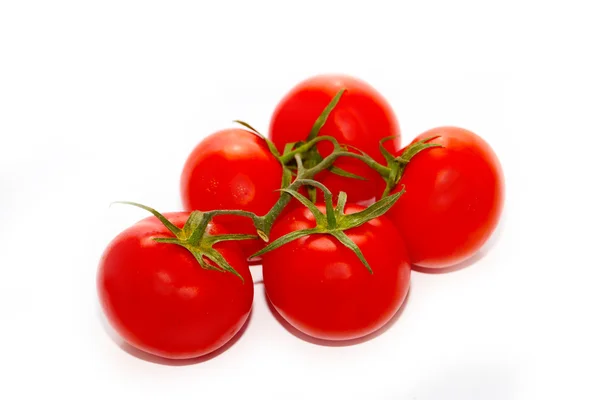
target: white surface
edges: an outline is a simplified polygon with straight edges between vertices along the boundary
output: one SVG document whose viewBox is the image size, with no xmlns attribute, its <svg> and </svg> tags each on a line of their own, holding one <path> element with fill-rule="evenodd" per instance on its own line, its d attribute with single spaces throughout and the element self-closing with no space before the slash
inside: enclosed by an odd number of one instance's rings
<svg viewBox="0 0 600 400">
<path fill-rule="evenodd" d="M 599 95 L 596 13 L 579 1 L 559 6 L 529 2 L 415 2 L 411 7 L 383 2 L 254 2 L 5 1 L 0 4 L 0 382 L 0 398 L 88 398 L 171 399 L 175 398 L 350 399 L 597 399 L 599 293 L 597 164 Z M 186 155 L 201 138 L 240 117 L 265 131 L 275 102 L 297 81 L 318 72 L 348 72 L 369 81 L 389 99 L 398 114 L 405 143 L 427 128 L 452 123 L 478 132 L 495 148 L 506 170 L 507 200 L 501 231 L 485 255 L 466 269 L 443 275 L 413 274 L 411 295 L 402 315 L 384 333 L 364 343 L 347 347 L 323 347 L 296 338 L 272 317 L 258 282 L 252 318 L 243 336 L 225 352 L 202 363 L 167 365 L 146 361 L 119 348 L 105 328 L 95 295 L 95 269 L 104 246 L 121 230 L 146 214 L 126 206 L 107 208 L 111 201 L 125 199 L 146 203 L 164 211 L 179 209 L 178 177 Z"/>
</svg>

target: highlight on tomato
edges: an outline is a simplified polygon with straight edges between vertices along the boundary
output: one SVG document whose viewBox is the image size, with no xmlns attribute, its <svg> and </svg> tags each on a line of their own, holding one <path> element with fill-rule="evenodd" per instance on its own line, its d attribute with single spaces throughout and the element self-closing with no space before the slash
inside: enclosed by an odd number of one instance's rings
<svg viewBox="0 0 600 400">
<path fill-rule="evenodd" d="M 388 149 L 395 150 L 400 149 L 400 129 L 396 116 L 386 99 L 375 89 L 367 83 L 352 76 L 331 74 L 315 76 L 302 81 L 290 90 L 278 104 L 272 115 L 269 130 L 269 137 L 282 154 L 289 143 L 304 142 L 318 136 L 329 136 L 338 140 L 340 144 L 347 145 L 350 152 L 364 152 L 380 163 L 386 162 L 379 150 L 379 141 L 392 136 L 394 140 L 387 143 Z M 378 173 L 357 159 L 341 158 L 336 161 L 334 170 L 330 169 L 320 172 L 314 179 L 325 184 L 333 193 L 346 192 L 350 202 L 356 203 L 371 204 L 378 195 L 380 177 Z M 318 162 L 315 156 L 325 157 L 331 153 L 333 148 L 329 142 L 322 142 L 317 145 L 318 153 L 310 155 L 313 161 Z M 323 122 L 319 120 L 320 115 L 330 102 L 341 90 L 343 93 Z M 320 122 L 324 123 L 318 132 L 314 129 Z M 309 160 L 305 160 L 305 166 L 312 166 Z"/>
<path fill-rule="evenodd" d="M 127 343 L 141 350 L 161 357 L 173 359 L 187 359 L 206 355 L 225 345 L 242 327 L 250 314 L 253 298 L 253 285 L 248 264 L 238 244 L 231 241 L 232 237 L 242 239 L 245 235 L 232 235 L 221 225 L 206 221 L 200 213 L 179 212 L 162 215 L 152 209 L 139 205 L 156 215 L 142 220 L 120 233 L 106 249 L 101 259 L 97 276 L 97 290 L 103 310 L 110 324 Z"/>
<path fill-rule="evenodd" d="M 438 145 L 413 155 L 401 173 L 396 191 L 406 187 L 406 193 L 391 209 L 387 216 L 392 219 L 404 238 L 412 263 L 423 268 L 445 268 L 453 266 L 472 257 L 489 239 L 499 222 L 504 200 L 504 179 L 500 162 L 491 147 L 475 133 L 458 127 L 439 127 L 422 133 L 411 144 L 426 140 L 430 144 Z M 395 155 L 402 157 L 404 150 Z"/>
</svg>

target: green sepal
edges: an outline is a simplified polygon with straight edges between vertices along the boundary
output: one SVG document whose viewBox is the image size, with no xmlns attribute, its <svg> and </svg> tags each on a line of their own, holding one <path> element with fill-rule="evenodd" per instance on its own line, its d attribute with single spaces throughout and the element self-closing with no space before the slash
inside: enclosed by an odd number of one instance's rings
<svg viewBox="0 0 600 400">
<path fill-rule="evenodd" d="M 198 228 L 202 223 L 204 216 L 202 212 L 198 211 L 192 211 L 189 216 L 188 219 L 184 225 L 181 232 L 185 238 L 189 238 Z"/>
<path fill-rule="evenodd" d="M 204 253 L 200 253 L 194 252 L 191 251 L 192 254 L 201 267 L 201 268 L 214 271 L 221 272 L 222 270 L 213 265 L 210 264 L 205 261 L 205 255 Z"/>
<path fill-rule="evenodd" d="M 207 235 L 206 242 L 210 244 L 214 244 L 225 241 L 251 240 L 259 239 L 259 235 L 241 234 L 222 234 L 218 235 Z"/>
<path fill-rule="evenodd" d="M 258 257 L 266 253 L 282 246 L 290 242 L 305 236 L 317 233 L 321 233 L 320 229 L 314 228 L 310 228 L 312 229 L 307 229 L 294 231 L 280 237 L 259 251 L 253 254 L 250 258 Z"/>
<path fill-rule="evenodd" d="M 305 186 L 322 189 L 324 196 L 324 200 L 326 208 L 326 219 L 328 228 L 335 226 L 335 215 L 333 206 L 332 193 L 326 186 L 319 182 L 314 180 L 308 179 L 300 179 L 296 181 Z M 313 206 L 317 213 L 313 212 L 313 213 L 317 219 L 317 215 L 323 215 L 317 208 Z M 304 197 L 298 193 L 299 197 L 295 198 Z"/>
<path fill-rule="evenodd" d="M 159 243 L 176 244 L 180 244 L 181 240 L 177 238 L 159 237 L 153 237 L 152 239 L 157 242 Z"/>
<path fill-rule="evenodd" d="M 329 168 L 329 171 L 336 175 L 348 178 L 356 179 L 365 181 L 369 179 L 366 178 L 344 170 L 334 165 Z"/>
<path fill-rule="evenodd" d="M 244 121 L 240 120 L 233 120 L 233 122 L 241 125 L 250 130 L 258 136 L 262 138 L 263 139 L 265 139 L 265 136 L 263 135 L 256 129 L 248 123 Z"/>
<path fill-rule="evenodd" d="M 229 213 L 226 211 L 218 211 L 205 213 L 198 211 L 191 212 L 182 230 L 177 227 L 159 212 L 152 208 L 138 203 L 130 202 L 116 202 L 118 203 L 132 205 L 143 209 L 153 214 L 175 237 L 153 237 L 152 239 L 158 243 L 181 246 L 190 252 L 196 260 L 201 268 L 209 270 L 232 273 L 238 277 L 244 282 L 243 278 L 227 261 L 219 252 L 212 247 L 216 243 L 229 240 L 238 240 L 255 239 L 259 237 L 253 235 L 235 234 L 213 235 L 206 233 L 208 224 L 214 215 Z M 254 214 L 242 211 L 234 211 L 231 213 L 236 213 L 256 217 Z M 205 258 L 211 261 L 214 265 L 206 262 Z"/>
<path fill-rule="evenodd" d="M 287 143 L 284 147 L 283 155 L 289 154 L 294 148 L 295 147 L 297 143 L 301 143 L 299 142 L 289 142 L 291 143 Z"/>
<path fill-rule="evenodd" d="M 401 155 L 396 158 L 399 160 L 401 160 L 407 163 L 415 156 L 422 151 L 429 148 L 436 147 L 444 147 L 440 144 L 436 143 L 428 143 L 432 140 L 439 138 L 439 134 L 438 136 L 434 136 L 424 139 L 413 144 L 407 147 Z"/>
<path fill-rule="evenodd" d="M 380 151 L 388 164 L 392 163 L 395 159 L 395 157 L 384 147 L 384 143 L 388 141 L 393 140 L 397 138 L 397 136 L 390 136 L 385 138 L 384 138 L 379 141 L 379 147 Z"/>
<path fill-rule="evenodd" d="M 338 194 L 338 196 L 337 203 L 335 212 L 339 215 L 343 214 L 347 200 L 347 194 L 343 191 Z"/>
<path fill-rule="evenodd" d="M 383 146 L 383 142 L 390 139 L 386 138 L 380 141 L 380 149 L 386 160 L 390 171 L 389 175 L 386 179 L 386 187 L 381 197 L 386 197 L 390 192 L 398 183 L 402 177 L 407 166 L 414 156 L 415 156 L 424 150 L 435 147 L 444 147 L 440 144 L 436 143 L 429 143 L 429 141 L 434 140 L 440 136 L 434 136 L 414 143 L 405 148 L 403 152 L 398 157 L 393 157 Z"/>
<path fill-rule="evenodd" d="M 359 247 L 342 231 L 334 231 L 330 233 L 341 243 L 348 248 L 354 252 L 359 259 L 371 274 L 373 274 L 372 269 L 368 263 Z"/>
<path fill-rule="evenodd" d="M 203 255 L 214 263 L 219 267 L 221 272 L 228 272 L 232 273 L 238 277 L 244 282 L 244 278 L 229 264 L 223 255 L 211 247 L 210 249 L 204 251 Z"/>
<path fill-rule="evenodd" d="M 332 194 L 322 183 L 308 179 L 298 179 L 295 183 L 321 189 L 324 193 L 326 212 L 322 213 L 311 201 L 296 190 L 286 189 L 281 189 L 296 199 L 309 209 L 314 216 L 316 226 L 314 228 L 291 232 L 277 239 L 250 257 L 254 257 L 262 255 L 292 241 L 304 236 L 314 234 L 328 234 L 334 237 L 343 245 L 353 251 L 368 271 L 372 274 L 372 270 L 359 247 L 343 232 L 356 227 L 384 214 L 391 208 L 404 192 L 404 188 L 399 192 L 380 200 L 362 211 L 351 214 L 344 214 L 347 197 L 345 192 L 339 192 L 336 208 L 333 207 Z"/>
<path fill-rule="evenodd" d="M 275 145 L 270 139 L 266 138 L 264 139 L 271 153 L 277 158 L 281 157 L 280 156 L 280 154 Z"/>
<path fill-rule="evenodd" d="M 156 210 L 150 207 L 138 203 L 126 201 L 116 201 L 111 204 L 122 204 L 131 205 L 145 210 L 151 213 L 172 233 L 176 236 L 180 233 L 181 229 L 180 229 L 172 223 L 160 213 Z"/>
<path fill-rule="evenodd" d="M 295 198 L 311 211 L 315 218 L 318 224 L 326 224 L 327 222 L 325 217 L 315 205 L 314 203 L 297 191 L 286 189 L 281 189 L 281 191 L 289 194 Z"/>
<path fill-rule="evenodd" d="M 326 122 L 330 114 L 333 110 L 339 101 L 341 97 L 344 93 L 346 89 L 340 89 L 334 97 L 319 116 L 315 122 L 312 128 L 308 137 L 307 136 L 307 141 L 314 139 L 318 134 L 320 130 Z"/>
<path fill-rule="evenodd" d="M 279 159 L 280 155 L 281 156 L 275 145 L 272 141 L 262 134 L 248 123 L 240 120 L 234 120 L 233 122 L 241 125 L 252 131 L 255 134 L 265 141 L 270 151 L 275 157 Z"/>
<path fill-rule="evenodd" d="M 387 212 L 405 192 L 404 188 L 399 192 L 385 197 L 363 210 L 359 212 L 341 216 L 340 218 L 342 223 L 347 229 L 357 227 L 372 219 L 379 217 Z"/>
</svg>

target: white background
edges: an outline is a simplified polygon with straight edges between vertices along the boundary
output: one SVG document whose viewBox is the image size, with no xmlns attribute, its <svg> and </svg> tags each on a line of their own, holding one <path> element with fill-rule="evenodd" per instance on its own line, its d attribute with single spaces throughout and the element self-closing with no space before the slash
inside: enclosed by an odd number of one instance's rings
<svg viewBox="0 0 600 400">
<path fill-rule="evenodd" d="M 320 1 L 275 2 L 33 1 L 0 1 L 0 370 L 0 398 L 86 398 L 171 399 L 175 398 L 348 399 L 595 399 L 599 398 L 598 262 L 598 115 L 600 111 L 597 13 L 583 2 L 436 2 Z M 201 138 L 242 118 L 266 132 L 271 111 L 281 96 L 297 81 L 321 72 L 342 72 L 359 76 L 378 88 L 394 106 L 401 124 L 404 144 L 428 128 L 451 123 L 476 131 L 496 149 L 506 171 L 507 197 L 501 228 L 480 256 L 468 268 L 442 275 L 413 273 L 411 294 L 403 312 L 383 333 L 361 344 L 331 348 L 299 339 L 274 318 L 265 301 L 262 283 L 255 283 L 255 306 L 245 333 L 223 353 L 203 361 L 167 363 L 122 346 L 104 321 L 96 298 L 95 275 L 100 254 L 114 235 L 146 214 L 134 208 L 107 205 L 121 199 L 143 202 L 164 211 L 180 209 L 178 177 L 187 154 Z"/>
</svg>

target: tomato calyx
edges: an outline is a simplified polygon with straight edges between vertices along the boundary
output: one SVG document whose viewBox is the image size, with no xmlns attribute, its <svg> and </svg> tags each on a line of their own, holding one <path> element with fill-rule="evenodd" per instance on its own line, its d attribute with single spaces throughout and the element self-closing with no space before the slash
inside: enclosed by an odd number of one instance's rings
<svg viewBox="0 0 600 400">
<path fill-rule="evenodd" d="M 320 160 L 316 165 L 309 167 L 305 166 L 303 158 L 303 152 L 293 149 L 293 144 L 288 144 L 282 158 L 287 157 L 293 157 L 297 165 L 293 169 L 296 179 L 292 180 L 293 176 L 290 174 L 286 180 L 285 171 L 291 171 L 293 167 L 284 168 L 284 176 L 280 198 L 267 214 L 261 217 L 255 217 L 253 220 L 258 234 L 264 242 L 268 242 L 269 234 L 273 224 L 285 207 L 293 197 L 289 192 L 298 190 L 306 180 L 312 180 L 316 174 L 324 170 L 332 168 L 335 161 L 341 157 L 350 157 L 359 159 L 386 178 L 390 175 L 390 169 L 380 164 L 365 153 L 359 150 L 361 154 L 345 151 L 334 137 L 326 136 L 320 136 L 313 139 L 308 143 L 301 146 L 312 146 L 319 141 L 325 140 L 331 142 L 334 147 L 334 151 L 325 158 L 320 158 Z M 311 191 L 307 190 L 312 203 L 316 203 L 316 190 L 311 196 Z M 312 184 L 306 189 L 317 189 Z M 330 192 L 326 187 L 324 193 Z"/>
<path fill-rule="evenodd" d="M 405 148 L 399 156 L 392 155 L 383 145 L 387 141 L 395 139 L 394 137 L 390 137 L 382 139 L 379 144 L 380 151 L 386 160 L 389 171 L 389 175 L 383 177 L 386 181 L 386 187 L 382 195 L 384 198 L 396 187 L 402 176 L 406 167 L 412 158 L 424 150 L 433 147 L 444 147 L 439 143 L 428 143 L 440 136 L 434 136 L 414 143 Z"/>
<path fill-rule="evenodd" d="M 345 231 L 359 226 L 382 215 L 389 210 L 404 192 L 404 188 L 393 195 L 387 196 L 360 212 L 349 214 L 344 213 L 347 197 L 346 192 L 339 192 L 336 207 L 333 206 L 333 197 L 331 191 L 319 182 L 309 179 L 297 179 L 294 184 L 309 186 L 323 190 L 326 212 L 322 213 L 313 202 L 296 190 L 288 189 L 280 189 L 302 203 L 314 215 L 316 226 L 312 228 L 294 231 L 275 240 L 250 257 L 257 257 L 304 236 L 316 234 L 327 234 L 333 236 L 342 244 L 353 251 L 370 273 L 374 273 L 358 246 L 346 235 Z M 298 163 L 300 169 L 302 164 Z"/>
<path fill-rule="evenodd" d="M 153 237 L 152 239 L 159 243 L 179 245 L 189 251 L 203 269 L 232 273 L 238 277 L 244 282 L 244 278 L 229 264 L 223 255 L 213 248 L 216 243 L 227 241 L 257 239 L 257 235 L 237 234 L 228 234 L 212 235 L 207 232 L 207 228 L 210 221 L 215 215 L 222 214 L 236 214 L 246 216 L 252 218 L 256 217 L 251 213 L 240 211 L 222 211 L 208 212 L 192 211 L 183 227 L 179 228 L 169 221 L 166 217 L 156 210 L 152 208 L 138 203 L 122 201 L 117 203 L 131 205 L 145 210 L 151 213 L 172 233 L 174 237 Z"/>
<path fill-rule="evenodd" d="M 316 144 L 321 141 L 328 141 L 332 143 L 334 147 L 334 151 L 348 151 L 347 147 L 339 144 L 336 139 L 330 136 L 317 136 L 327 120 L 347 89 L 341 88 L 323 110 L 313 125 L 306 139 L 306 140 L 286 144 L 283 153 L 279 158 L 282 165 L 285 169 L 291 171 L 292 175 L 296 175 L 296 164 L 295 160 L 297 155 L 301 155 L 303 163 L 307 169 L 313 168 L 321 163 L 324 159 L 318 151 Z M 362 180 L 366 180 L 366 178 L 347 171 L 334 165 L 330 165 L 327 169 L 332 173 L 347 178 Z M 316 202 L 316 188 L 311 186 L 307 188 L 310 200 Z M 282 188 L 288 187 L 282 185 Z"/>
</svg>

